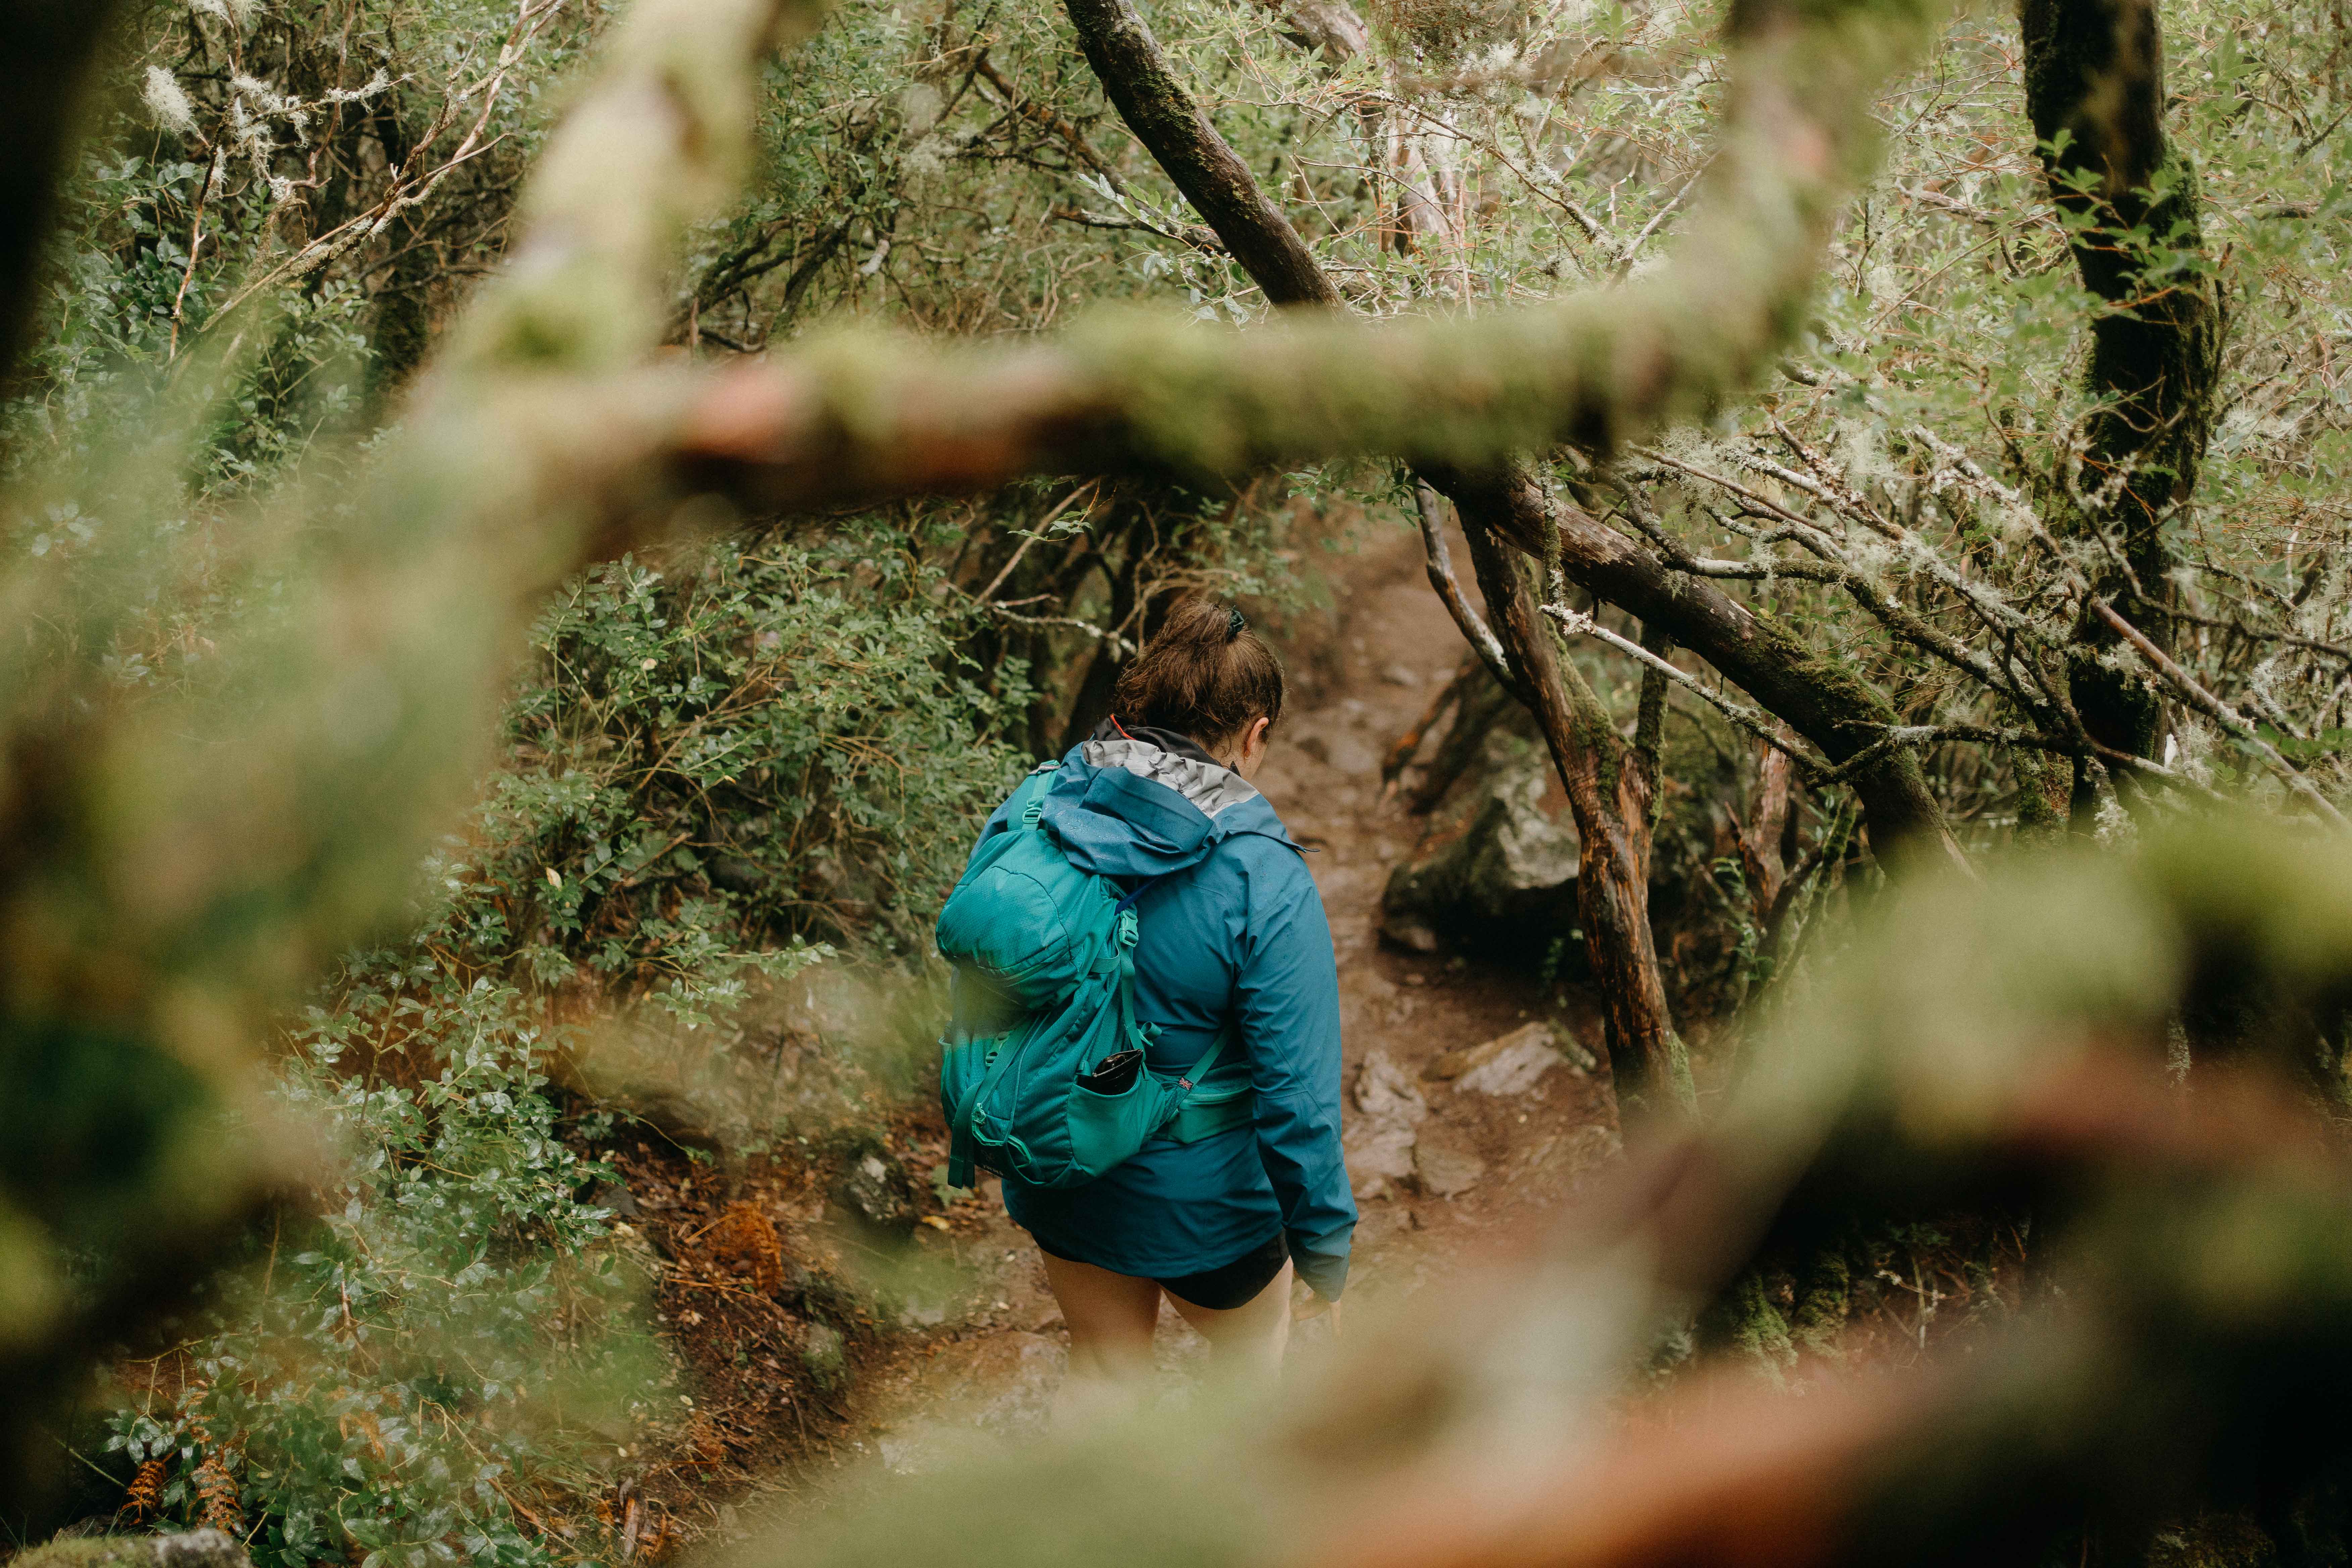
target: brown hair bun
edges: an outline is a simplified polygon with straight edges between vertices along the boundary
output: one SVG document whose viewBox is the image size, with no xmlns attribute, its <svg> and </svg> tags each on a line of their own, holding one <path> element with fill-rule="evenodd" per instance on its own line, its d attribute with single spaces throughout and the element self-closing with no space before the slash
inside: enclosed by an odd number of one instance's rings
<svg viewBox="0 0 2352 1568">
<path fill-rule="evenodd" d="M 1255 719 L 1280 720 L 1286 685 L 1280 661 L 1237 610 L 1200 596 L 1188 596 L 1172 606 L 1141 654 L 1120 673 L 1112 695 L 1114 711 L 1125 724 L 1173 730 L 1209 746 L 1235 739 Z"/>
</svg>

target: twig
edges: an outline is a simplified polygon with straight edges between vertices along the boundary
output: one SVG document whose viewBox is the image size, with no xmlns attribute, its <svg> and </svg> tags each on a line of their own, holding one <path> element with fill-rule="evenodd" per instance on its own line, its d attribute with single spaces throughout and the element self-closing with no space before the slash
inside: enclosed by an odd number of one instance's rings
<svg viewBox="0 0 2352 1568">
<path fill-rule="evenodd" d="M 2086 600 L 2091 609 L 2123 638 L 2185 698 L 2259 752 L 2277 772 L 2289 787 L 2338 826 L 2352 829 L 2352 823 L 2268 742 L 2251 721 L 2207 689 L 2104 599 L 2095 596 Z"/>
<path fill-rule="evenodd" d="M 1592 636 L 1695 693 L 1806 770 L 1814 784 L 1841 783 L 1894 747 L 1951 741 L 2024 747 L 2072 755 L 2078 750 L 2074 743 L 2032 731 L 1967 724 L 1883 725 L 1879 737 L 1839 763 L 1783 742 L 1767 717 L 1713 691 L 1664 658 L 1599 624 L 1591 616 L 1544 603 L 1540 611 L 1559 622 L 1567 634 Z"/>
<path fill-rule="evenodd" d="M 1202 226 L 1188 225 L 1171 228 L 1136 217 L 1117 218 L 1087 211 L 1069 205 L 1056 205 L 1048 210 L 1047 217 L 1102 230 L 1146 232 L 1186 245 L 1206 254 L 1223 256 L 1228 254 L 1226 247 L 1212 230 Z"/>
<path fill-rule="evenodd" d="M 449 160 L 423 177 L 412 190 L 399 175 L 378 204 L 310 242 L 291 257 L 236 293 L 206 321 L 205 332 L 257 295 L 317 269 L 386 229 L 394 217 L 429 200 L 452 172 L 500 144 L 504 136 L 484 138 L 506 79 L 528 46 L 562 7 L 565 0 L 533 5 L 527 0 L 518 9 L 517 20 L 493 69 L 485 78 L 453 95 L 411 153 L 416 157 L 457 121 L 456 108 L 480 94 L 483 107 Z"/>
<path fill-rule="evenodd" d="M 1596 622 L 1591 616 L 1549 603 L 1538 605 L 1539 611 L 1559 622 L 1566 634 L 1592 636 L 1695 693 L 1813 774 L 1835 774 L 1839 767 L 1825 759 L 1781 741 L 1767 716 L 1711 690 L 1673 664 Z"/>
<path fill-rule="evenodd" d="M 167 363 L 175 359 L 177 343 L 183 323 L 184 298 L 190 285 L 204 239 L 202 226 L 210 192 L 216 177 L 222 174 L 226 154 L 216 150 L 208 160 L 194 206 L 187 261 L 176 290 L 171 315 L 172 327 L 167 346 Z"/>
<path fill-rule="evenodd" d="M 1641 247 L 1664 221 L 1679 206 L 1685 197 L 1697 184 L 1704 171 L 1703 165 L 1701 170 L 1693 174 L 1622 249 L 1613 269 L 1615 276 L 1622 279 L 1628 273 Z"/>
<path fill-rule="evenodd" d="M 1024 537 L 1022 543 L 1004 565 L 977 596 L 982 604 L 989 603 L 1036 540 L 1081 494 L 1098 488 L 1101 482 L 1097 478 L 1079 485 L 1053 508 Z"/>
</svg>

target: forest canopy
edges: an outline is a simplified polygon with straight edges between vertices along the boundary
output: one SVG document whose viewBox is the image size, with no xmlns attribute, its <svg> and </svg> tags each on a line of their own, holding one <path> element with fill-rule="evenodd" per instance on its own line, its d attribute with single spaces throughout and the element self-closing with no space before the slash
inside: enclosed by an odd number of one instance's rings
<svg viewBox="0 0 2352 1568">
<path fill-rule="evenodd" d="M 25 1546 L 79 1520 L 126 1537 L 212 1526 L 257 1562 L 627 1561 L 721 1547 L 766 1561 L 1612 1562 L 1909 1563 L 1992 1552 L 2176 1562 L 2338 1563 L 2352 1539 L 2334 1394 L 2345 1383 L 2351 645 L 2344 340 L 2352 12 L 2256 0 L 1644 1 L 998 0 L 34 0 L 0 20 L 0 1506 Z M 1015 1450 L 791 1529 L 740 1525 L 720 1477 L 802 1464 L 911 1323 L 924 1229 L 977 1224 L 924 1151 L 941 974 L 930 925 L 982 820 L 1023 771 L 1085 737 L 1170 605 L 1205 592 L 1279 630 L 1321 701 L 1335 627 L 1378 638 L 1347 563 L 1401 551 L 1459 631 L 1458 668 L 1392 752 L 1381 811 L 1425 814 L 1511 738 L 1545 764 L 1575 869 L 1533 933 L 1542 994 L 1587 1007 L 1623 1149 L 1571 1187 L 1525 1271 L 1412 1298 L 1283 1414 Z M 1869 1340 L 1892 1248 L 1913 1262 L 1917 1353 L 1891 1362 Z M 1141 1466 L 1208 1499 L 1176 1526 L 1119 1511 Z M 1932 1335 L 1924 1258 L 1974 1292 Z M 822 1248 L 794 1215 L 827 1207 L 861 1239 Z M 656 1189 L 709 1218 L 664 1229 L 637 1212 Z M 776 1433 L 772 1447 L 734 1440 L 752 1385 Z"/>
</svg>

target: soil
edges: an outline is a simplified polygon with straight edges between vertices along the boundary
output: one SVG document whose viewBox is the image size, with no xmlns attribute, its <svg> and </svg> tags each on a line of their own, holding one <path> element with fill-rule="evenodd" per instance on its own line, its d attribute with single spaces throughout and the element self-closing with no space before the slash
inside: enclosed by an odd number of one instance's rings
<svg viewBox="0 0 2352 1568">
<path fill-rule="evenodd" d="M 1454 671 L 1463 640 L 1423 579 L 1417 540 L 1393 537 L 1344 562 L 1332 579 L 1336 606 L 1284 647 L 1297 703 L 1258 782 L 1310 857 L 1331 924 L 1339 961 L 1346 1078 L 1351 1090 L 1367 1055 L 1385 1052 L 1419 1088 L 1430 1108 L 1420 1139 L 1451 1171 L 1437 1185 L 1467 1184 L 1444 1197 L 1410 1180 L 1362 1203 L 1349 1295 L 1357 1314 L 1436 1284 L 1545 1227 L 1619 1143 L 1606 1073 L 1570 1061 L 1519 1094 L 1496 1097 L 1422 1077 L 1433 1058 L 1546 1019 L 1583 1045 L 1586 1063 L 1605 1059 L 1589 1001 L 1525 971 L 1382 945 L 1379 899 L 1391 866 L 1413 847 L 1423 824 L 1382 791 L 1380 760 Z M 723 1197 L 678 1193 L 673 1173 L 640 1164 L 631 1184 L 666 1208 L 677 1261 L 661 1293 L 666 1331 L 677 1334 L 701 1402 L 690 1438 L 652 1489 L 679 1540 L 731 1533 L 748 1490 L 811 1494 L 851 1475 L 925 1469 L 965 1436 L 1008 1436 L 1040 1429 L 1066 1355 L 1066 1337 L 1032 1242 L 1007 1219 L 992 1180 L 974 1196 L 927 1214 L 914 1232 L 914 1261 L 894 1268 L 891 1297 L 908 1302 L 898 1322 L 859 1323 L 845 1350 L 856 1372 L 840 1390 L 794 1386 L 809 1316 L 750 1291 L 679 1281 L 728 1279 L 757 1265 L 760 1239 L 724 1259 L 709 1251 L 728 1203 L 750 1205 L 772 1223 L 787 1259 L 833 1259 L 856 1271 L 812 1174 L 786 1168 L 747 1173 Z M 1206 1347 L 1163 1303 L 1159 1355 L 1166 1388 L 1180 1396 Z M 907 1121 L 892 1142 L 922 1194 L 946 1148 L 936 1119 Z M 1351 1091 L 1346 1112 L 1351 1130 L 1360 1118 Z M 1314 1336 L 1299 1335 L 1294 1352 L 1309 1354 Z"/>
</svg>

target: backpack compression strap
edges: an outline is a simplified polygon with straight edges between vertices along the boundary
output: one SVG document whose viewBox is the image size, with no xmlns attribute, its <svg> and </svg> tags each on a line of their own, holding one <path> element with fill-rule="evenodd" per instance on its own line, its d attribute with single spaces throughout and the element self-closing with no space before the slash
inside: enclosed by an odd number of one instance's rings
<svg viewBox="0 0 2352 1568">
<path fill-rule="evenodd" d="M 1183 1144 L 1197 1142 L 1252 1121 L 1255 1112 L 1255 1091 L 1246 1086 L 1205 1099 L 1197 1098 L 1196 1087 L 1218 1062 L 1234 1035 L 1230 1020 L 1220 1028 L 1208 1052 L 1178 1080 L 1181 1097 L 1172 1116 L 1154 1134 L 1154 1138 Z"/>
</svg>

